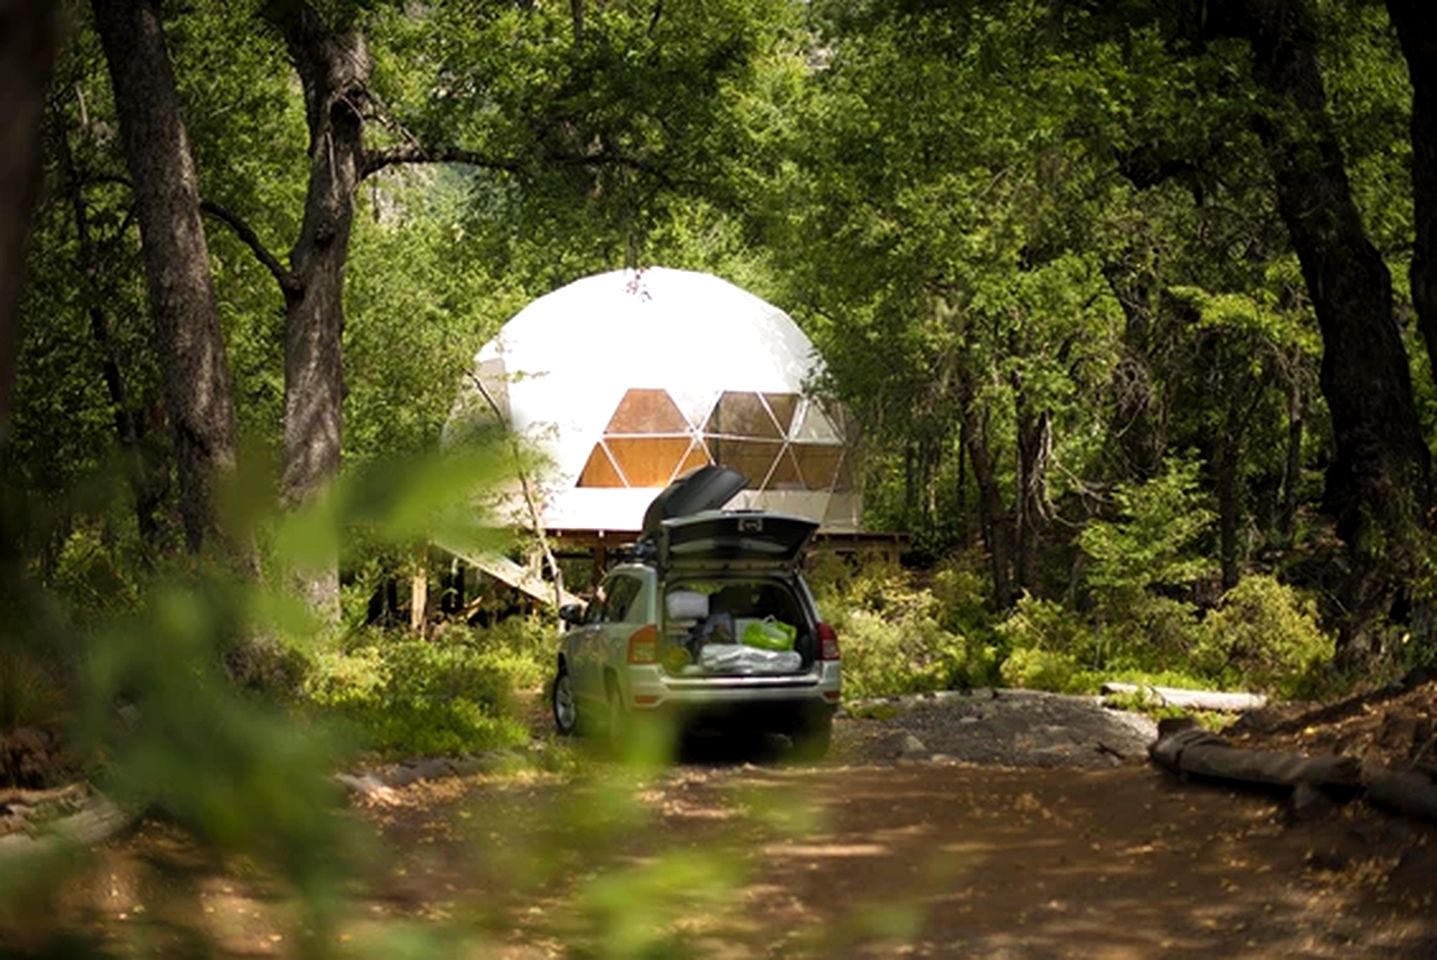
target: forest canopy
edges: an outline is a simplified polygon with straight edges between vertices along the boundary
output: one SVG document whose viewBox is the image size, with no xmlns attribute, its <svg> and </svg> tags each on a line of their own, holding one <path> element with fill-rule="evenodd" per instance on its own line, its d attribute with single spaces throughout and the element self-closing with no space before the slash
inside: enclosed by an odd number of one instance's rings
<svg viewBox="0 0 1437 960">
<path fill-rule="evenodd" d="M 11 233 L 28 232 L 28 254 L 3 265 L 19 293 L 4 308 L 6 423 L 0 450 L 9 576 L 65 597 L 81 619 L 133 606 L 149 577 L 187 556 L 214 558 L 241 576 L 293 586 L 320 623 L 342 632 L 370 621 L 387 582 L 415 566 L 416 544 L 355 531 L 288 560 L 235 510 L 306 511 L 343 477 L 434 450 L 469 357 L 523 303 L 590 272 L 655 264 L 716 272 L 785 307 L 818 345 L 829 371 L 813 390 L 846 403 L 862 428 L 868 528 L 909 534 L 911 566 L 958 571 L 972 593 L 966 624 L 993 643 L 998 669 L 1014 612 L 1047 603 L 1089 636 L 1122 636 L 1117 648 L 1160 648 L 1170 626 L 1189 638 L 1168 652 L 1190 667 L 1203 619 L 1250 576 L 1297 590 L 1337 641 L 1338 664 L 1404 666 L 1431 658 L 1430 452 L 1436 425 L 1433 224 L 1432 29 L 1406 0 L 1143 4 L 1018 0 L 950 4 L 725 0 L 713 3 L 275 0 L 228 3 L 97 0 L 58 5 L 53 53 L 29 66 L 44 101 L 29 122 L 35 203 Z"/>
</svg>

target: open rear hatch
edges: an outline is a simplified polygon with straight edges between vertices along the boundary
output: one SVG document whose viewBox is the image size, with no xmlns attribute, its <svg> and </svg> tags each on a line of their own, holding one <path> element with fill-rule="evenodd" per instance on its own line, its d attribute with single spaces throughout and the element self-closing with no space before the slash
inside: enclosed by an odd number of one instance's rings
<svg viewBox="0 0 1437 960">
<path fill-rule="evenodd" d="M 661 571 L 666 590 L 659 657 L 670 676 L 702 678 L 781 679 L 810 671 L 817 655 L 816 631 L 793 576 L 794 567 L 819 526 L 814 520 L 761 511 L 726 511 L 719 509 L 747 484 L 744 476 L 727 468 L 710 465 L 674 482 L 656 497 L 646 513 L 642 543 Z"/>
<path fill-rule="evenodd" d="M 657 544 L 659 563 L 662 568 L 719 565 L 731 567 L 768 566 L 791 567 L 801 554 L 818 527 L 817 523 L 808 519 L 766 512 L 708 511 L 694 515 L 663 521 Z"/>
<path fill-rule="evenodd" d="M 701 468 L 670 484 L 652 501 L 645 515 L 641 543 L 656 559 L 661 570 L 667 570 L 676 565 L 689 566 L 713 564 L 790 567 L 802 553 L 819 525 L 805 518 L 755 511 L 724 511 L 719 509 L 748 484 L 743 475 L 729 468 L 711 465 Z"/>
</svg>

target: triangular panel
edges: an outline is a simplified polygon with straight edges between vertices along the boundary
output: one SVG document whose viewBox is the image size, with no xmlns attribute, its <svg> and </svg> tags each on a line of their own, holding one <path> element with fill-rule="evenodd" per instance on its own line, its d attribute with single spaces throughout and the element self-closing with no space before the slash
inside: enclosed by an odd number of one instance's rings
<svg viewBox="0 0 1437 960">
<path fill-rule="evenodd" d="M 676 479 L 713 462 L 708 450 L 702 440 L 695 440 L 682 461 L 674 473 L 672 479 Z"/>
<path fill-rule="evenodd" d="M 750 489 L 758 489 L 762 487 L 783 445 L 776 441 L 706 437 L 708 446 L 715 463 L 739 471 L 749 482 Z"/>
<path fill-rule="evenodd" d="M 785 448 L 779 455 L 763 489 L 776 490 L 802 490 L 805 486 L 803 477 L 799 470 L 797 463 L 790 448 Z"/>
<path fill-rule="evenodd" d="M 780 440 L 784 435 L 759 394 L 750 392 L 726 391 L 720 397 L 705 426 L 705 433 L 746 438 Z"/>
<path fill-rule="evenodd" d="M 796 460 L 807 490 L 833 490 L 839 475 L 844 451 L 842 446 L 831 444 L 794 444 L 789 448 Z"/>
<path fill-rule="evenodd" d="M 687 432 L 692 428 L 666 391 L 661 389 L 630 389 L 625 394 L 610 420 L 605 432 L 609 434 L 670 434 Z"/>
<path fill-rule="evenodd" d="M 687 437 L 641 437 L 607 437 L 605 442 L 630 487 L 663 487 L 668 484 L 690 449 L 691 439 Z"/>
<path fill-rule="evenodd" d="M 800 398 L 798 394 L 788 393 L 765 393 L 763 396 L 782 433 L 787 436 L 793 424 L 795 414 L 798 407 Z"/>
<path fill-rule="evenodd" d="M 816 402 L 809 401 L 802 404 L 801 422 L 791 435 L 795 440 L 831 444 L 840 443 L 840 435 L 833 423 Z"/>
<path fill-rule="evenodd" d="M 602 443 L 596 443 L 577 481 L 578 487 L 621 488 L 627 486 Z"/>
</svg>

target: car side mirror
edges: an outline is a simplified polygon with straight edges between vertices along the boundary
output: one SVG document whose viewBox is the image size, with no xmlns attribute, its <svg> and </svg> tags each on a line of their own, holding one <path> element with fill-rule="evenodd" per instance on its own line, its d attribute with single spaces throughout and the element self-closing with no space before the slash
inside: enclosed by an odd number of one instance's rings
<svg viewBox="0 0 1437 960">
<path fill-rule="evenodd" d="M 584 621 L 584 605 L 579 603 L 568 603 L 559 607 L 559 617 L 561 621 L 569 625 L 574 626 L 581 625 Z"/>
</svg>

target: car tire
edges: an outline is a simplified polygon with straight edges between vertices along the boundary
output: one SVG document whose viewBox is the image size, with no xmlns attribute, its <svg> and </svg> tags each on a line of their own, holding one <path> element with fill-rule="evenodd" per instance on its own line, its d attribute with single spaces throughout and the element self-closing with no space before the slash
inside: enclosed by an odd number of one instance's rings
<svg viewBox="0 0 1437 960">
<path fill-rule="evenodd" d="M 551 706 L 557 732 L 561 736 L 571 736 L 579 732 L 580 722 L 577 698 L 574 693 L 571 679 L 567 667 L 561 665 L 552 686 L 551 697 Z"/>
<path fill-rule="evenodd" d="M 795 759 L 806 761 L 814 761 L 822 759 L 831 748 L 833 717 L 831 713 L 806 719 L 791 735 L 793 746 L 792 754 Z"/>
</svg>

